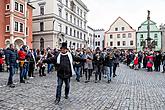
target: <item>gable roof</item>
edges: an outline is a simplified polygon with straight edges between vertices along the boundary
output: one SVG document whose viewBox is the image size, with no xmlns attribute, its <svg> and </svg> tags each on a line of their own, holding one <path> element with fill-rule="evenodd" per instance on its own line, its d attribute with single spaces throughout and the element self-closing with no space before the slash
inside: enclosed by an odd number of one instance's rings
<svg viewBox="0 0 165 110">
<path fill-rule="evenodd" d="M 127 22 L 122 18 L 119 16 L 111 25 L 108 31 L 104 32 L 107 33 L 109 30 L 110 32 L 111 27 L 120 19 L 126 23 L 128 25 L 129 25 L 130 28 L 135 31 L 136 31 L 136 30 L 132 28 L 133 27 L 128 24 L 128 22 Z"/>
<path fill-rule="evenodd" d="M 148 20 L 147 20 L 145 21 L 140 25 L 148 25 Z M 156 25 L 156 23 L 154 21 L 150 20 L 150 25 Z"/>
</svg>

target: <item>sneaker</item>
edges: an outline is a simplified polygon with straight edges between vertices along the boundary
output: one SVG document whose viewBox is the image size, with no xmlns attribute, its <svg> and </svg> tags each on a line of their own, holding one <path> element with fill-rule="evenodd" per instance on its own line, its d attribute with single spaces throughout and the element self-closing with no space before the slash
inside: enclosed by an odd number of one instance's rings
<svg viewBox="0 0 165 110">
<path fill-rule="evenodd" d="M 88 83 L 90 81 L 86 80 L 85 83 Z"/>
<path fill-rule="evenodd" d="M 95 83 L 97 83 L 97 80 L 95 80 Z"/>
<path fill-rule="evenodd" d="M 35 77 L 30 77 L 28 78 L 33 79 Z"/>
<path fill-rule="evenodd" d="M 110 83 L 110 80 L 108 80 L 108 83 Z"/>
</svg>

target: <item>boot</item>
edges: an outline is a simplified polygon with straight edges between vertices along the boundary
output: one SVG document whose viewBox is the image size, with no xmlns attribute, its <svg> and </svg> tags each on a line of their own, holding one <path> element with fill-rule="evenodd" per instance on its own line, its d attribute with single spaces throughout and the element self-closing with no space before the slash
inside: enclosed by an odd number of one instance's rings
<svg viewBox="0 0 165 110">
<path fill-rule="evenodd" d="M 60 98 L 56 98 L 55 103 L 55 105 L 58 105 L 60 101 Z"/>
</svg>

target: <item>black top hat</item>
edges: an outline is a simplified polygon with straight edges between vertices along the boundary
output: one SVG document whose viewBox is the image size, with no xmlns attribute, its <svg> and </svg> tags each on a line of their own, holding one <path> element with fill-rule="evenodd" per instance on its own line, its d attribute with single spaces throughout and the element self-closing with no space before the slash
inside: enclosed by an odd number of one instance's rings
<svg viewBox="0 0 165 110">
<path fill-rule="evenodd" d="M 61 49 L 62 48 L 68 49 L 67 48 L 67 44 L 68 43 L 64 42 L 63 41 Z"/>
</svg>

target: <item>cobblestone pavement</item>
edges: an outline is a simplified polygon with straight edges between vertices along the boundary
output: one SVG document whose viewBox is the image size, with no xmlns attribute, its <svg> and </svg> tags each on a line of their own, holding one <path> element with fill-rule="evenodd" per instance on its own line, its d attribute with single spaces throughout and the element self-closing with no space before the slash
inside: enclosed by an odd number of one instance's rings
<svg viewBox="0 0 165 110">
<path fill-rule="evenodd" d="M 64 99 L 64 89 L 62 96 L 61 101 L 59 105 L 54 104 L 55 97 L 56 79 L 56 74 L 54 73 L 50 74 L 45 77 L 40 77 L 38 76 L 33 79 L 28 80 L 28 83 L 22 84 L 17 83 L 15 89 L 3 86 L 0 87 L 0 110 L 165 110 L 165 74 L 153 72 L 137 71 L 130 69 L 124 65 L 121 64 L 117 71 L 118 76 L 112 80 L 112 81 L 109 85 L 104 77 L 100 83 L 94 83 L 94 74 L 92 77 L 92 81 L 86 84 L 82 78 L 80 83 L 75 81 L 75 77 L 71 79 L 71 91 L 68 99 Z M 3 85 L 4 80 L 7 79 L 8 75 L 7 73 L 0 73 L 0 84 Z M 15 81 L 17 82 L 18 76 L 19 75 L 15 75 Z"/>
</svg>

